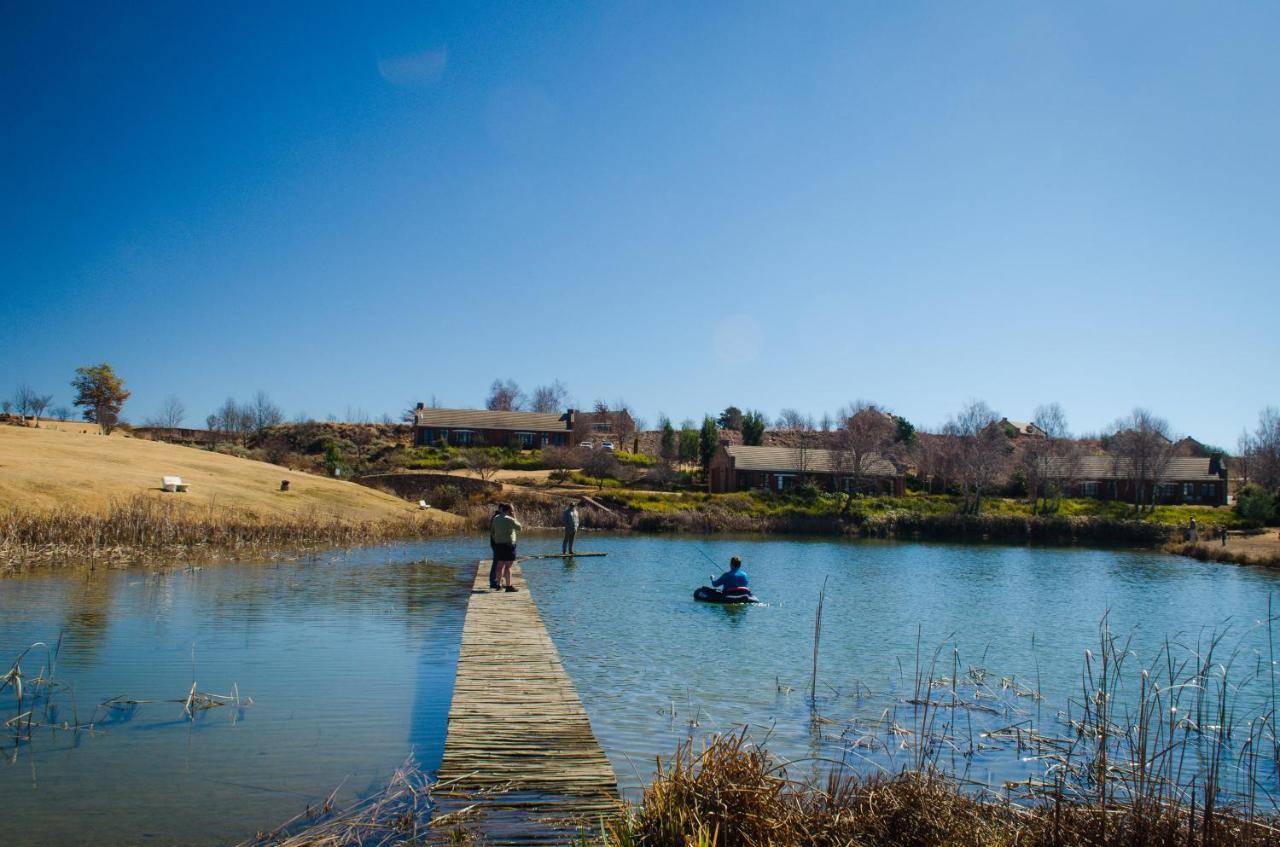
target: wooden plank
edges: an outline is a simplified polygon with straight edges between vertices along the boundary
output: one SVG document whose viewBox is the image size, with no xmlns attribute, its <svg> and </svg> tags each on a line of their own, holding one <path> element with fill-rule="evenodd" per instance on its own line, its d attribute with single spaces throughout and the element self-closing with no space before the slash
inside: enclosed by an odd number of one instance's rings
<svg viewBox="0 0 1280 847">
<path fill-rule="evenodd" d="M 539 615 L 517 563 L 511 572 L 517 593 L 488 591 L 488 560 L 480 561 L 466 614 L 443 759 L 438 775 L 440 814 L 475 806 L 464 818 L 465 824 L 482 830 L 486 843 L 564 843 L 582 826 L 598 831 L 601 817 L 617 813 L 617 778 L 593 733 L 584 708 Z"/>
</svg>

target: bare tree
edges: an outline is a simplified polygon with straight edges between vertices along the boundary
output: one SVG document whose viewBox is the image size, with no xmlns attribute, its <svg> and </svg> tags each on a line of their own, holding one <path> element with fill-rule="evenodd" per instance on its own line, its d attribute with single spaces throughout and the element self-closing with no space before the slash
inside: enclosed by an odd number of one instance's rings
<svg viewBox="0 0 1280 847">
<path fill-rule="evenodd" d="M 1267 407 L 1260 412 L 1258 428 L 1251 434 L 1247 433 L 1241 436 L 1240 449 L 1241 461 L 1246 477 L 1273 492 L 1280 491 L 1280 410 L 1275 407 Z"/>
<path fill-rule="evenodd" d="M 1130 415 L 1115 422 L 1109 442 L 1117 475 L 1127 478 L 1132 488 L 1135 514 L 1141 512 L 1145 487 L 1149 486 L 1151 503 L 1153 507 L 1157 485 L 1164 477 L 1174 453 L 1174 447 L 1167 421 L 1142 408 L 1135 408 Z"/>
<path fill-rule="evenodd" d="M 496 473 L 501 467 L 501 463 L 498 457 L 489 449 L 476 448 L 467 451 L 464 460 L 468 469 L 475 473 L 482 481 L 486 481 Z"/>
<path fill-rule="evenodd" d="M 255 395 L 252 406 L 253 424 L 254 430 L 260 433 L 269 427 L 281 424 L 284 420 L 284 414 L 280 407 L 273 403 L 265 391 L 259 390 Z"/>
<path fill-rule="evenodd" d="M 983 402 L 974 400 L 965 405 L 957 415 L 950 419 L 944 428 L 944 434 L 951 436 L 956 450 L 956 467 L 964 492 L 964 511 L 979 514 L 983 495 L 996 485 L 1005 472 L 1010 447 L 999 423 L 999 416 Z"/>
<path fill-rule="evenodd" d="M 1048 507 L 1051 479 L 1060 479 L 1062 474 L 1061 461 L 1064 457 L 1064 446 L 1069 439 L 1065 414 L 1059 404 L 1051 403 L 1036 407 L 1032 422 L 1044 433 L 1044 437 L 1022 439 L 1018 456 L 1018 465 L 1026 480 L 1028 501 L 1034 515 L 1041 510 L 1040 501 L 1043 496 L 1045 511 Z M 1059 498 L 1061 492 L 1059 483 Z"/>
<path fill-rule="evenodd" d="M 562 482 L 568 478 L 568 471 L 573 468 L 582 466 L 577 451 L 570 448 L 549 446 L 542 449 L 542 462 L 552 472 L 551 477 L 557 481 Z"/>
<path fill-rule="evenodd" d="M 156 414 L 145 421 L 146 426 L 161 428 L 177 428 L 181 426 L 186 414 L 185 406 L 179 398 L 174 395 L 169 395 Z"/>
<path fill-rule="evenodd" d="M 605 450 L 593 450 L 586 454 L 583 461 L 583 471 L 589 476 L 595 478 L 599 489 L 603 489 L 605 479 L 616 475 L 617 469 L 617 462 L 612 452 Z"/>
<path fill-rule="evenodd" d="M 35 426 L 39 428 L 39 420 L 43 416 L 45 411 L 51 404 L 53 400 L 53 395 L 41 395 L 37 394 L 32 397 L 30 402 L 32 414 L 35 420 Z"/>
<path fill-rule="evenodd" d="M 59 405 L 50 409 L 50 413 L 53 418 L 59 420 L 70 420 L 72 413 L 71 409 L 65 405 Z"/>
<path fill-rule="evenodd" d="M 18 387 L 13 396 L 12 405 L 13 410 L 24 423 L 27 417 L 34 414 L 34 406 L 38 395 L 30 386 L 24 383 Z"/>
<path fill-rule="evenodd" d="M 838 473 L 848 475 L 849 485 L 843 511 L 848 511 L 854 497 L 863 493 L 864 476 L 870 466 L 894 440 L 897 428 L 893 418 L 872 403 L 856 401 L 840 412 L 840 427 L 836 434 L 836 448 L 834 452 Z"/>
<path fill-rule="evenodd" d="M 523 408 L 524 396 L 517 383 L 513 380 L 507 380 L 495 379 L 490 388 L 489 396 L 486 401 L 486 409 L 493 411 L 516 411 Z"/>
<path fill-rule="evenodd" d="M 568 389 L 557 379 L 550 384 L 538 386 L 534 389 L 530 399 L 530 410 L 536 412 L 551 413 L 564 411 L 568 397 Z"/>
<path fill-rule="evenodd" d="M 248 406 L 241 406 L 233 397 L 228 397 L 212 416 L 211 429 L 233 438 L 241 437 L 253 429 L 254 419 L 253 409 Z"/>
<path fill-rule="evenodd" d="M 793 408 L 785 408 L 780 411 L 775 425 L 780 429 L 798 432 L 813 428 L 812 420 Z"/>
<path fill-rule="evenodd" d="M 617 438 L 618 449 L 626 450 L 630 446 L 626 443 L 632 439 L 636 430 L 636 420 L 629 405 L 625 399 L 619 397 L 610 413 L 611 419 L 614 425 L 614 431 Z"/>
<path fill-rule="evenodd" d="M 832 430 L 834 423 L 832 416 L 828 412 L 824 411 L 821 416 L 818 423 L 818 428 L 823 432 L 829 432 Z"/>
</svg>

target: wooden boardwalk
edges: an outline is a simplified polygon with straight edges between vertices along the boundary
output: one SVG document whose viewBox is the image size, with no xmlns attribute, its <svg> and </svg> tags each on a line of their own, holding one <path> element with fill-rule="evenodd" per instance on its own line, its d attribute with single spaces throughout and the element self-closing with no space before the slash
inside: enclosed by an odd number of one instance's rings
<svg viewBox="0 0 1280 847">
<path fill-rule="evenodd" d="M 447 736 L 435 794 L 441 803 L 441 815 L 475 807 L 461 818 L 484 834 L 487 843 L 565 843 L 581 825 L 599 831 L 600 817 L 616 813 L 618 792 L 615 774 L 592 731 L 583 706 L 540 617 L 518 565 L 513 566 L 514 593 L 488 591 L 488 560 L 479 564 L 464 623 Z"/>
</svg>

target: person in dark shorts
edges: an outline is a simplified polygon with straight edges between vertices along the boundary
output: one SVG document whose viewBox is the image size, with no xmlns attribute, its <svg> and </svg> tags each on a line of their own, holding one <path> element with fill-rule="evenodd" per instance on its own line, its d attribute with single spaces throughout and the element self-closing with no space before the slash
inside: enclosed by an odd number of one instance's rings
<svg viewBox="0 0 1280 847">
<path fill-rule="evenodd" d="M 518 538 L 518 533 L 522 526 L 515 517 L 513 505 L 504 502 L 500 507 L 499 512 L 491 521 L 491 539 L 494 555 L 494 567 L 491 571 L 491 588 L 495 590 L 500 583 L 505 591 L 512 592 L 518 590 L 512 585 L 511 568 L 516 559 L 516 545 Z"/>
<path fill-rule="evenodd" d="M 496 590 L 500 588 L 497 577 L 498 575 L 498 562 L 496 544 L 493 534 L 494 527 L 493 522 L 501 513 L 500 505 L 495 511 L 491 518 L 489 527 L 490 531 L 491 563 L 489 575 L 489 589 Z"/>
</svg>

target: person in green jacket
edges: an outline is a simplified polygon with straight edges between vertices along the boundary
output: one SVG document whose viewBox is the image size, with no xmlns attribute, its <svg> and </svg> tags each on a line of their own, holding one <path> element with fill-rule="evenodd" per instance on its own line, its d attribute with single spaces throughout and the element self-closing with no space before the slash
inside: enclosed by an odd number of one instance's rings
<svg viewBox="0 0 1280 847">
<path fill-rule="evenodd" d="M 516 548 L 518 533 L 522 526 L 514 515 L 514 507 L 509 503 L 502 503 L 490 524 L 490 529 L 494 568 L 491 572 L 490 586 L 496 590 L 496 585 L 502 585 L 506 593 L 518 590 L 512 585 L 511 568 L 516 559 Z"/>
</svg>

